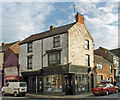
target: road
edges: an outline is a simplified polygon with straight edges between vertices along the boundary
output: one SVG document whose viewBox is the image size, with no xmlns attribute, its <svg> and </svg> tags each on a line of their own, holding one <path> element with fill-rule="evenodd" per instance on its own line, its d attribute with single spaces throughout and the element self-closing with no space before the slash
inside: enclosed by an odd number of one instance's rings
<svg viewBox="0 0 120 100">
<path fill-rule="evenodd" d="M 119 93 L 111 94 L 107 96 L 103 95 L 104 96 L 97 96 L 91 95 L 87 97 L 83 98 L 62 98 L 62 100 L 120 100 L 120 91 Z M 45 99 L 41 98 L 34 98 L 29 96 L 21 97 L 5 96 L 2 97 L 0 94 L 0 98 L 2 98 L 2 100 L 58 100 L 61 98 L 51 98 L 47 99 L 49 98 L 43 98 Z"/>
</svg>

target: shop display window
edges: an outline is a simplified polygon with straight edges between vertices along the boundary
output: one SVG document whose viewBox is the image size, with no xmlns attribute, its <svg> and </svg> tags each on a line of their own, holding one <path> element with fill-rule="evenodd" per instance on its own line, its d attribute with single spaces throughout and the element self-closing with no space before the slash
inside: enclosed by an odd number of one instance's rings
<svg viewBox="0 0 120 100">
<path fill-rule="evenodd" d="M 44 84 L 45 82 L 44 87 L 44 91 L 47 92 L 62 92 L 62 75 L 48 75 L 50 76 L 45 76 L 44 79 Z"/>
<path fill-rule="evenodd" d="M 83 91 L 87 90 L 88 88 L 87 89 L 88 81 L 88 75 L 86 74 L 78 74 L 76 75 L 75 84 L 75 90 L 76 92 Z"/>
</svg>

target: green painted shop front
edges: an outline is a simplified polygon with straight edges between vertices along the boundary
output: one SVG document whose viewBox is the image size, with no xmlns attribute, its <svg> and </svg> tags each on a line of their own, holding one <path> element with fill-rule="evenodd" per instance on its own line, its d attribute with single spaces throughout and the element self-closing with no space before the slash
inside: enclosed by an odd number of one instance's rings
<svg viewBox="0 0 120 100">
<path fill-rule="evenodd" d="M 60 65 L 62 66 L 58 66 L 44 67 L 43 70 L 43 75 L 44 79 L 43 84 L 43 93 L 45 94 L 49 94 L 64 95 L 71 95 L 78 94 L 83 92 L 87 92 L 88 90 L 88 67 L 82 66 L 70 66 L 66 65 L 64 66 Z"/>
</svg>

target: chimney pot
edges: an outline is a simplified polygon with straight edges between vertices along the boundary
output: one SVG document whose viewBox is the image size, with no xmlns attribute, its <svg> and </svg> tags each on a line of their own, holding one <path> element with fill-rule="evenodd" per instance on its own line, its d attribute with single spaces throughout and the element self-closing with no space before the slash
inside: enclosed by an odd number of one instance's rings
<svg viewBox="0 0 120 100">
<path fill-rule="evenodd" d="M 76 18 L 76 22 L 78 22 L 82 24 L 84 24 L 84 19 L 83 15 L 82 15 L 78 13 L 77 13 L 75 17 Z"/>
<path fill-rule="evenodd" d="M 55 28 L 52 24 L 50 27 L 50 31 L 51 30 L 54 28 Z"/>
<path fill-rule="evenodd" d="M 6 45 L 8 43 L 2 43 L 2 46 Z"/>
</svg>

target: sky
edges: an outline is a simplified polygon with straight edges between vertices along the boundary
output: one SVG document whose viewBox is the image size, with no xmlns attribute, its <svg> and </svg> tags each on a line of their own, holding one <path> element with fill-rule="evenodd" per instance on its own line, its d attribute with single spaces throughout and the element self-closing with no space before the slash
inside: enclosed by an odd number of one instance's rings
<svg viewBox="0 0 120 100">
<path fill-rule="evenodd" d="M 7 2 L 0 2 L 0 45 L 3 41 L 8 43 L 13 42 L 18 40 L 22 40 L 33 34 L 39 33 L 50 29 L 50 25 L 52 25 L 56 27 L 63 25 L 64 25 L 75 22 L 75 18 L 74 9 L 73 5 L 75 4 L 75 10 L 76 14 L 78 12 L 84 16 L 85 21 L 85 25 L 86 25 L 89 32 L 93 38 L 94 40 L 95 49 L 99 48 L 101 46 L 108 49 L 112 49 L 120 47 L 119 43 L 118 42 L 118 17 L 119 13 L 118 4 L 117 0 L 114 0 L 114 2 L 110 1 L 110 2 L 100 2 L 93 2 L 93 0 L 89 0 L 92 2 L 88 2 L 88 0 L 85 0 L 85 2 L 81 2 L 80 0 L 76 2 L 70 1 L 72 2 L 68 2 L 64 0 L 61 0 L 64 2 L 56 2 L 56 0 L 49 2 L 46 0 L 43 2 L 28 2 L 30 1 L 24 2 L 16 2 L 4 0 Z"/>
</svg>

